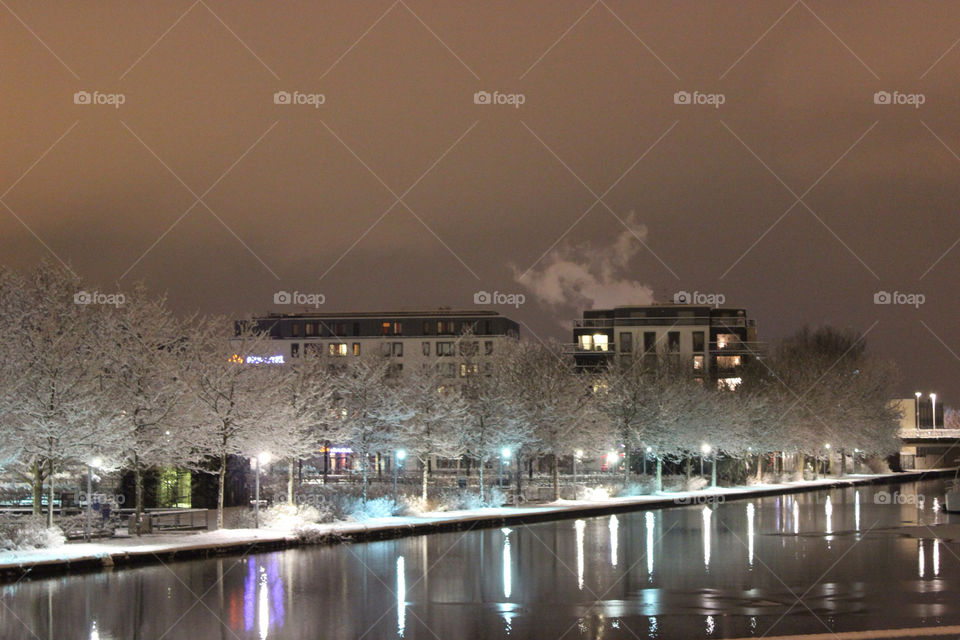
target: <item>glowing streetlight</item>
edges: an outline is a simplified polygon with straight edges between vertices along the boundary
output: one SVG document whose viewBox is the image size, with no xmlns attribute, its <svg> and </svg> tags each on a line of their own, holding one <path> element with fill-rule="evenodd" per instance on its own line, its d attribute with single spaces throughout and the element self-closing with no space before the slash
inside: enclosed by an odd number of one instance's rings
<svg viewBox="0 0 960 640">
<path fill-rule="evenodd" d="M 503 460 L 511 458 L 511 452 L 509 448 L 504 447 L 501 451 L 501 454 L 499 458 L 499 476 L 498 481 L 499 487 L 502 491 L 503 483 Z"/>
<path fill-rule="evenodd" d="M 581 461 L 584 453 L 582 449 L 575 450 L 573 461 L 573 496 L 575 501 L 577 498 L 577 465 L 579 461 Z"/>
<path fill-rule="evenodd" d="M 929 396 L 931 400 L 931 408 L 932 428 L 936 430 L 936 393 L 930 393 Z"/>
<path fill-rule="evenodd" d="M 255 500 L 254 504 L 255 528 L 259 528 L 260 487 L 261 465 L 268 465 L 272 458 L 270 452 L 262 452 L 254 457 L 255 463 Z"/>
<path fill-rule="evenodd" d="M 916 391 L 914 395 L 915 395 L 915 429 L 919 429 L 920 427 L 919 402 L 922 395 L 921 391 Z"/>
</svg>

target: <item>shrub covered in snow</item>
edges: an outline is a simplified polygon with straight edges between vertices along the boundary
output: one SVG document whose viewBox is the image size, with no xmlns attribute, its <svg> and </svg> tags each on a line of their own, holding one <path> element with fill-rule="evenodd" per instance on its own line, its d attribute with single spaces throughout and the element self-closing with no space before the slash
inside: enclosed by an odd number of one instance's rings
<svg viewBox="0 0 960 640">
<path fill-rule="evenodd" d="M 0 549 L 7 550 L 24 550 L 61 547 L 65 542 L 65 537 L 62 530 L 58 527 L 47 528 L 44 516 L 29 516 L 25 517 L 9 516 L 2 516 L 0 520 Z"/>
</svg>

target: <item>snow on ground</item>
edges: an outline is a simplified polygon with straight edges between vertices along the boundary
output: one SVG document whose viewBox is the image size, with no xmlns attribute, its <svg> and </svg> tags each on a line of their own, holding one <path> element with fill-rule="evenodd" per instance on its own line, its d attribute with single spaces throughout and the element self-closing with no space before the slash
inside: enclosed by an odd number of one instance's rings
<svg viewBox="0 0 960 640">
<path fill-rule="evenodd" d="M 923 474 L 915 473 L 861 474 L 773 484 L 760 484 L 747 486 L 707 488 L 695 491 L 667 492 L 653 495 L 598 498 L 575 500 L 564 500 L 527 507 L 498 507 L 442 512 L 429 512 L 414 516 L 399 516 L 372 518 L 359 522 L 341 522 L 309 525 L 311 532 L 320 535 L 347 535 L 393 529 L 408 529 L 415 526 L 455 522 L 468 522 L 585 510 L 634 505 L 682 506 L 746 494 L 776 494 L 782 491 L 867 482 L 882 477 L 888 477 L 892 480 L 906 480 Z M 69 543 L 59 548 L 0 552 L 0 571 L 27 567 L 33 565 L 66 564 L 80 560 L 103 559 L 126 556 L 160 554 L 178 551 L 233 548 L 242 551 L 245 546 L 259 542 L 296 543 L 298 535 L 293 527 L 281 529 L 224 529 L 212 531 L 147 534 L 140 537 L 120 537 L 92 542 Z"/>
</svg>

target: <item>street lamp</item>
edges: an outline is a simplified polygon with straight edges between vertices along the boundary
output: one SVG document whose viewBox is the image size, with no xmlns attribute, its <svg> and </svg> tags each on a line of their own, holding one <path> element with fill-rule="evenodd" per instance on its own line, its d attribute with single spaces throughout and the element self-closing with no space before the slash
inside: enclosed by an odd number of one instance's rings
<svg viewBox="0 0 960 640">
<path fill-rule="evenodd" d="M 394 456 L 395 458 L 393 466 L 393 499 L 395 503 L 397 500 L 397 486 L 398 468 L 403 462 L 406 456 L 406 450 L 400 449 L 395 451 Z"/>
<path fill-rule="evenodd" d="M 92 470 L 101 466 L 103 461 L 99 458 L 94 458 L 87 463 L 87 487 L 86 498 L 87 502 L 86 511 L 86 518 L 85 539 L 89 540 L 91 536 L 92 522 Z"/>
<path fill-rule="evenodd" d="M 511 456 L 511 452 L 509 448 L 504 448 L 501 450 L 501 454 L 499 458 L 499 479 L 498 481 L 499 487 L 502 491 L 503 485 L 503 463 L 504 459 L 509 459 Z"/>
<path fill-rule="evenodd" d="M 920 426 L 919 404 L 920 398 L 922 394 L 920 391 L 916 391 L 914 395 L 915 395 L 915 413 L 916 417 L 915 424 L 915 429 L 919 430 Z"/>
<path fill-rule="evenodd" d="M 931 408 L 932 428 L 936 430 L 936 393 L 931 393 L 929 394 L 931 401 Z"/>
<path fill-rule="evenodd" d="M 573 492 L 574 500 L 578 499 L 577 498 L 577 464 L 582 458 L 583 454 L 582 450 L 579 449 L 575 451 L 573 461 Z"/>
<path fill-rule="evenodd" d="M 268 452 L 263 452 L 255 456 L 255 501 L 254 506 L 255 528 L 259 528 L 260 486 L 261 465 L 268 465 L 271 459 L 271 454 Z"/>
</svg>

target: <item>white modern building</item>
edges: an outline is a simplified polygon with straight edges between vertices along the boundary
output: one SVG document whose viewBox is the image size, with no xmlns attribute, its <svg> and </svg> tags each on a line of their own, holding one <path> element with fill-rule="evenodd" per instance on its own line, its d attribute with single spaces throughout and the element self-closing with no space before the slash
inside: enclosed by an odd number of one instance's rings
<svg viewBox="0 0 960 640">
<path fill-rule="evenodd" d="M 397 373 L 421 370 L 425 366 L 434 366 L 450 378 L 465 378 L 471 375 L 491 372 L 493 356 L 515 343 L 519 335 L 519 325 L 495 311 L 437 309 L 419 311 L 321 313 L 311 312 L 278 314 L 272 313 L 254 319 L 260 330 L 273 337 L 275 348 L 266 358 L 279 362 L 295 360 L 304 354 L 315 353 L 330 360 L 332 366 L 364 354 L 378 353 L 393 360 Z"/>
<path fill-rule="evenodd" d="M 688 366 L 690 371 L 705 378 L 714 379 L 732 388 L 739 384 L 743 367 L 752 358 L 759 357 L 762 349 L 756 338 L 756 324 L 742 308 L 723 308 L 682 304 L 655 304 L 643 306 L 625 306 L 608 309 L 593 309 L 584 311 L 582 319 L 575 320 L 571 350 L 579 367 L 587 370 L 610 366 L 630 366 L 636 358 L 644 358 L 643 366 L 653 366 L 660 358 L 671 357 Z"/>
</svg>

